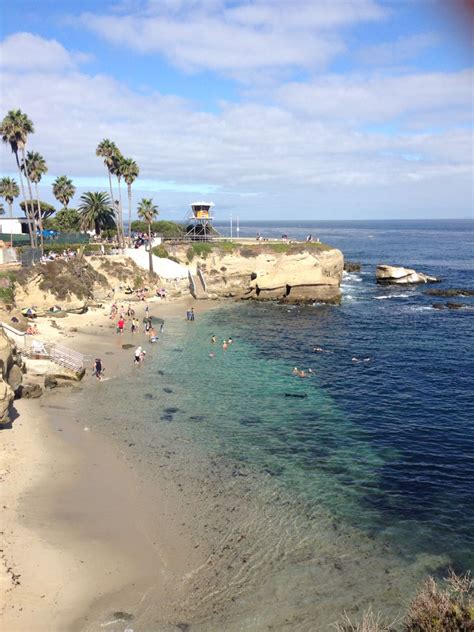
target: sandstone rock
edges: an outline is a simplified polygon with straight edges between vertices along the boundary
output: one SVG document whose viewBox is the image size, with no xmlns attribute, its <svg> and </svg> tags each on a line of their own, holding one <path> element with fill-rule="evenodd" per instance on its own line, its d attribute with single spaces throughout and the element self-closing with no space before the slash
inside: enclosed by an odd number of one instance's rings
<svg viewBox="0 0 474 632">
<path fill-rule="evenodd" d="M 22 383 L 23 375 L 21 368 L 18 365 L 14 364 L 9 371 L 7 381 L 10 386 L 15 393 L 18 390 Z"/>
<path fill-rule="evenodd" d="M 44 380 L 44 387 L 50 389 L 56 388 L 58 385 L 58 380 L 52 376 L 50 375 L 45 375 Z"/>
<path fill-rule="evenodd" d="M 38 398 L 43 394 L 43 390 L 39 384 L 28 384 L 21 386 L 19 395 L 20 394 L 21 398 L 29 399 Z"/>
<path fill-rule="evenodd" d="M 398 284 L 405 284 L 428 283 L 436 282 L 440 281 L 436 277 L 432 277 L 422 273 L 419 273 L 412 269 L 401 267 L 386 265 L 378 265 L 376 271 L 376 277 L 377 283 Z"/>
<path fill-rule="evenodd" d="M 10 386 L 7 383 L 0 379 L 0 424 L 7 424 L 11 422 L 9 412 L 10 406 L 14 399 L 14 393 Z"/>
</svg>

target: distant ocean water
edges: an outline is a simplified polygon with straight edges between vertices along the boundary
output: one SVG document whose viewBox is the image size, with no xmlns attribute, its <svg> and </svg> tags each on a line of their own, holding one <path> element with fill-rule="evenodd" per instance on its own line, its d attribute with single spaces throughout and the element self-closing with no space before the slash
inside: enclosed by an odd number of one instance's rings
<svg viewBox="0 0 474 632">
<path fill-rule="evenodd" d="M 174 446 L 176 466 L 186 467 L 189 483 L 208 474 L 209 494 L 198 509 L 196 529 L 233 511 L 231 506 L 248 507 L 245 516 L 234 514 L 218 533 L 224 543 L 238 532 L 246 533 L 245 572 L 233 560 L 219 580 L 235 588 L 223 598 L 220 624 L 227 630 L 260 630 L 274 624 L 275 629 L 324 630 L 345 610 L 370 604 L 393 615 L 400 611 L 420 579 L 428 572 L 442 574 L 451 566 L 460 571 L 474 568 L 474 298 L 441 299 L 424 294 L 431 287 L 473 287 L 474 221 L 432 221 L 240 223 L 240 235 L 303 238 L 309 233 L 342 250 L 347 260 L 361 261 L 362 272 L 344 276 L 342 305 L 295 307 L 272 304 L 232 304 L 200 316 L 197 303 L 197 321 L 165 324 L 165 333 L 147 360 L 146 370 L 133 374 L 125 385 L 113 381 L 99 386 L 117 434 L 126 426 L 138 455 L 148 454 L 147 469 L 152 470 L 157 451 L 149 452 L 155 440 Z M 374 273 L 376 263 L 401 264 L 444 279 L 436 286 L 376 286 Z M 129 429 L 129 416 L 124 413 L 124 388 L 129 389 L 140 423 Z M 459 310 L 435 310 L 432 303 L 456 300 L 469 306 Z M 293 366 L 314 370 L 314 377 L 302 380 L 291 375 Z M 218 619 L 197 621 L 191 629 L 212 629 Z M 221 509 L 214 508 L 211 491 L 222 488 Z M 220 344 L 231 335 L 235 343 L 225 352 Z M 212 333 L 219 339 L 216 345 L 209 344 Z M 366 362 L 352 362 L 352 357 L 371 359 Z M 327 352 L 313 353 L 315 345 Z M 104 433 L 113 428 L 103 422 Z M 143 630 L 149 624 L 144 613 Z"/>
</svg>

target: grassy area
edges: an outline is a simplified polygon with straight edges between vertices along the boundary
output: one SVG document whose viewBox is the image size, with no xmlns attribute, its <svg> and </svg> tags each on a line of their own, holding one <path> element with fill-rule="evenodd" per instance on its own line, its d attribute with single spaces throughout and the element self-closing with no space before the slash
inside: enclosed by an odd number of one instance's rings
<svg viewBox="0 0 474 632">
<path fill-rule="evenodd" d="M 186 251 L 186 255 L 189 262 L 198 257 L 205 259 L 213 252 L 222 256 L 235 253 L 247 258 L 270 252 L 277 254 L 295 254 L 305 252 L 318 253 L 334 249 L 329 245 L 317 242 L 256 242 L 254 243 L 230 241 L 213 241 L 211 242 L 202 242 L 192 243 Z"/>
<path fill-rule="evenodd" d="M 17 277 L 18 271 L 8 270 L 9 271 L 0 272 L 1 287 L 0 288 L 0 302 L 11 306 L 14 302 L 14 294 L 15 284 L 17 281 Z"/>
</svg>

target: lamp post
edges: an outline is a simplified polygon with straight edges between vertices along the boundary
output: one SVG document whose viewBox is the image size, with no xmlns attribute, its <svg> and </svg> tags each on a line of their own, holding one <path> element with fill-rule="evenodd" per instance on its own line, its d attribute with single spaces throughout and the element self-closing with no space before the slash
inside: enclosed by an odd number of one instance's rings
<svg viewBox="0 0 474 632">
<path fill-rule="evenodd" d="M 230 236 L 231 240 L 233 236 L 233 227 L 232 214 L 230 214 Z"/>
</svg>

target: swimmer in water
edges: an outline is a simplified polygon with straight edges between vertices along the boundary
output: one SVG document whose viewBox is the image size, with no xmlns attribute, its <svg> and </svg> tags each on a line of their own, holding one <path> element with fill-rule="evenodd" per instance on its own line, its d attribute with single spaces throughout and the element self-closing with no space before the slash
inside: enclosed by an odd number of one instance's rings
<svg viewBox="0 0 474 632">
<path fill-rule="evenodd" d="M 224 340 L 222 346 L 222 347 L 225 351 L 228 347 L 228 344 L 226 340 Z"/>
<path fill-rule="evenodd" d="M 217 336 L 213 335 L 211 336 L 211 340 L 210 340 L 212 344 L 215 344 L 216 342 L 216 337 Z"/>
<path fill-rule="evenodd" d="M 233 341 L 232 337 L 229 337 L 227 342 L 228 342 L 229 345 L 233 343 Z"/>
<path fill-rule="evenodd" d="M 215 353 L 213 352 L 211 352 L 207 355 L 209 355 L 209 357 L 213 358 L 215 357 Z"/>
</svg>

